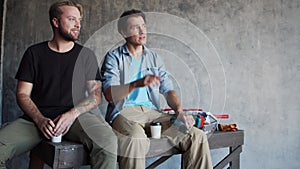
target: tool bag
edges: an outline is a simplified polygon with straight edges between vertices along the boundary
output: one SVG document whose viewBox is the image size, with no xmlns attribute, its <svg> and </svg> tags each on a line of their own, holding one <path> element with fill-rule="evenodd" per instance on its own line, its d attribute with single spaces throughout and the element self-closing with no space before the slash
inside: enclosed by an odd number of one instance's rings
<svg viewBox="0 0 300 169">
<path fill-rule="evenodd" d="M 211 133 L 217 130 L 218 122 L 217 118 L 209 112 L 205 112 L 201 109 L 183 109 L 184 112 L 188 115 L 193 115 L 193 116 L 195 120 L 195 124 L 194 126 L 202 130 L 207 134 Z M 176 116 L 175 116 L 171 118 L 171 123 L 172 123 L 179 126 L 179 125 L 183 126 L 185 126 L 183 123 L 176 119 Z M 171 114 L 175 114 L 175 113 L 172 109 L 168 108 L 170 109 L 162 109 L 163 114 L 164 113 Z"/>
</svg>

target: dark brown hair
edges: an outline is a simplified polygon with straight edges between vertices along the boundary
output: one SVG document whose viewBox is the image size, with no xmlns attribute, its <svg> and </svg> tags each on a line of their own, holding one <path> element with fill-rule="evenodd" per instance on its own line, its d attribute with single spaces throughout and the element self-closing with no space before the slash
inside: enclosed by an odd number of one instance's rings
<svg viewBox="0 0 300 169">
<path fill-rule="evenodd" d="M 127 28 L 127 21 L 130 17 L 134 17 L 141 16 L 144 20 L 145 24 L 146 22 L 145 14 L 142 11 L 134 9 L 133 9 L 131 10 L 130 10 L 123 12 L 118 21 L 118 31 L 121 35 L 121 32 Z"/>
</svg>

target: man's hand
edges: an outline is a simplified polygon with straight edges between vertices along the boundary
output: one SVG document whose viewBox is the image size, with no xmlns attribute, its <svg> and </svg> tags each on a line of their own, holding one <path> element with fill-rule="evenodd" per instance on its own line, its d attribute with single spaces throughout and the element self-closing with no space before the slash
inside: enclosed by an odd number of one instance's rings
<svg viewBox="0 0 300 169">
<path fill-rule="evenodd" d="M 36 120 L 36 124 L 39 129 L 47 139 L 49 139 L 53 137 L 55 135 L 54 130 L 55 126 L 54 122 L 50 119 L 45 117 L 40 118 L 37 122 Z"/>
<path fill-rule="evenodd" d="M 179 112 L 177 118 L 177 119 L 182 121 L 188 129 L 192 128 L 194 126 L 195 122 L 195 121 L 192 115 L 187 115 L 183 112 Z"/>
<path fill-rule="evenodd" d="M 54 135 L 54 131 L 52 130 L 56 127 L 55 126 L 54 122 L 50 119 L 43 116 L 35 104 L 31 99 L 30 97 L 33 86 L 33 84 L 25 81 L 18 80 L 16 95 L 17 102 L 18 104 L 25 114 L 26 114 L 34 121 L 38 128 L 43 134 L 45 137 L 49 139 L 53 137 Z"/>
<path fill-rule="evenodd" d="M 61 115 L 54 119 L 55 126 L 54 131 L 55 136 L 57 136 L 61 134 L 64 135 L 67 133 L 77 117 L 84 113 L 88 112 L 98 106 L 101 102 L 101 82 L 97 80 L 88 80 L 86 86 L 87 84 L 88 97 L 81 102 L 73 108 Z"/>
<path fill-rule="evenodd" d="M 68 112 L 67 112 L 61 115 L 54 119 L 54 121 L 56 124 L 54 130 L 54 135 L 57 136 L 61 134 L 64 135 L 68 132 L 71 126 L 77 117 L 75 114 L 70 111 Z"/>
<path fill-rule="evenodd" d="M 134 82 L 136 82 L 136 87 L 141 87 L 148 86 L 150 87 L 159 86 L 160 84 L 161 77 L 154 75 L 146 75 L 145 77 Z"/>
</svg>

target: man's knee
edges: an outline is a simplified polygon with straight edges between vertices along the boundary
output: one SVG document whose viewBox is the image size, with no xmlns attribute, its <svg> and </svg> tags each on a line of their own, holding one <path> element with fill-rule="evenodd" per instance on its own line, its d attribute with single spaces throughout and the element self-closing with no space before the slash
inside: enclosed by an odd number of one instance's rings
<svg viewBox="0 0 300 169">
<path fill-rule="evenodd" d="M 117 133 L 118 139 L 119 140 L 118 145 L 119 150 L 118 148 L 119 155 L 123 157 L 136 158 L 145 158 L 145 156 L 149 149 L 150 144 L 146 134 L 145 133 L 144 129 L 137 123 L 136 124 L 132 124 L 130 127 L 130 129 L 126 129 L 126 132 L 124 133 Z"/>
<path fill-rule="evenodd" d="M 195 139 L 200 141 L 201 142 L 207 142 L 207 137 L 206 133 L 199 129 L 195 127 L 193 127 L 190 131 L 190 132 Z"/>
<path fill-rule="evenodd" d="M 131 126 L 131 130 L 129 130 L 129 137 L 136 138 L 145 138 L 147 137 L 143 128 L 137 123 L 136 123 Z"/>
</svg>

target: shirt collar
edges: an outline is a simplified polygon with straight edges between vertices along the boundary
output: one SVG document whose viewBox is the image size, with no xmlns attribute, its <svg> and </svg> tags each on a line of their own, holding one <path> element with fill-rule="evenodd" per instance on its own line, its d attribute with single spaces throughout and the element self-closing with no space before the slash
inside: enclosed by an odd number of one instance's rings
<svg viewBox="0 0 300 169">
<path fill-rule="evenodd" d="M 129 52 L 128 48 L 126 44 L 126 43 L 122 46 L 121 50 L 123 54 L 131 55 L 129 53 Z M 149 50 L 144 44 L 143 47 L 143 55 L 147 54 Z"/>
</svg>

